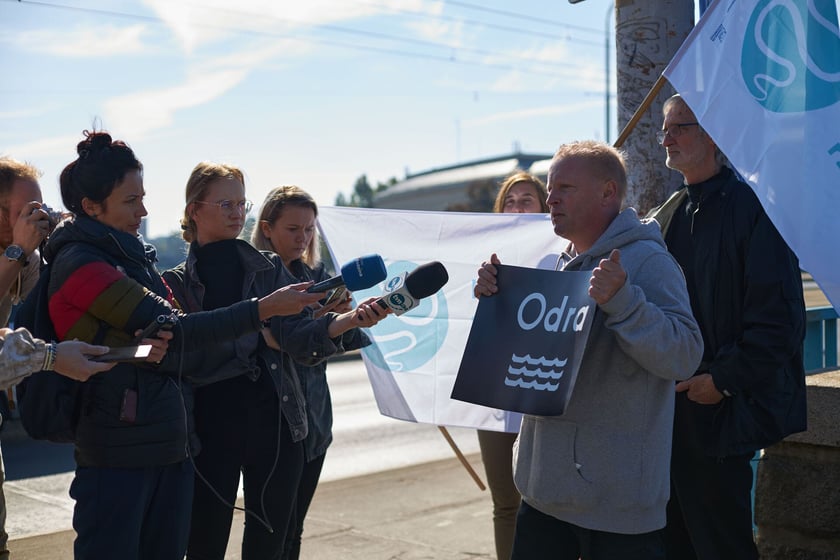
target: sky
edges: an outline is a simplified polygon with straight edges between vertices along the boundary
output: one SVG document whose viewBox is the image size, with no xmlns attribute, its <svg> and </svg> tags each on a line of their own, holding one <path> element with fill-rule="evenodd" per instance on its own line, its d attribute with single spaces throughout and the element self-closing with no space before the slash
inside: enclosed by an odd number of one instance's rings
<svg viewBox="0 0 840 560">
<path fill-rule="evenodd" d="M 178 231 L 187 179 L 194 165 L 205 160 L 235 164 L 245 171 L 247 196 L 258 206 L 271 188 L 293 183 L 309 191 L 320 205 L 332 205 L 340 192 L 349 198 L 357 178 L 365 174 L 372 185 L 438 167 L 509 154 L 515 151 L 550 154 L 563 142 L 589 138 L 605 140 L 605 102 L 611 101 L 611 140 L 616 136 L 614 97 L 605 90 L 605 47 L 608 26 L 612 45 L 612 0 L 589 0 L 573 5 L 564 0 L 476 0 L 454 1 L 400 0 L 242 0 L 232 3 L 219 0 L 0 0 L 0 154 L 28 161 L 44 172 L 41 182 L 45 203 L 62 208 L 57 178 L 65 165 L 74 160 L 83 130 L 97 127 L 128 143 L 144 166 L 148 239 Z"/>
</svg>

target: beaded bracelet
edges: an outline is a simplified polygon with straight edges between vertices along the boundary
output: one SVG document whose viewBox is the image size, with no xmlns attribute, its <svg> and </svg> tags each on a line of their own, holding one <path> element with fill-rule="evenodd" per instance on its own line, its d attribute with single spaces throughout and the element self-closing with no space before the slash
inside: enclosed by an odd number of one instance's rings
<svg viewBox="0 0 840 560">
<path fill-rule="evenodd" d="M 47 343 L 45 346 L 45 356 L 43 365 L 42 370 L 47 371 L 53 371 L 55 366 L 57 348 L 55 343 Z"/>
</svg>

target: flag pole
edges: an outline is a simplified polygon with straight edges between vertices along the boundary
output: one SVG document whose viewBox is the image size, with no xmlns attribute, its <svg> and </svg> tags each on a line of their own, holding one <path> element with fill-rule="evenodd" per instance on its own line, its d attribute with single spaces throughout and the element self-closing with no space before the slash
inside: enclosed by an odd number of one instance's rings
<svg viewBox="0 0 840 560">
<path fill-rule="evenodd" d="M 644 99 L 641 104 L 616 140 L 613 145 L 615 148 L 619 148 L 623 145 L 638 122 L 651 105 L 658 94 L 667 81 L 663 73 L 653 85 L 650 91 Z"/>
<path fill-rule="evenodd" d="M 461 451 L 450 435 L 445 426 L 438 426 L 438 428 L 445 439 L 464 467 L 482 491 L 486 490 L 485 486 L 478 475 L 466 459 Z"/>
</svg>

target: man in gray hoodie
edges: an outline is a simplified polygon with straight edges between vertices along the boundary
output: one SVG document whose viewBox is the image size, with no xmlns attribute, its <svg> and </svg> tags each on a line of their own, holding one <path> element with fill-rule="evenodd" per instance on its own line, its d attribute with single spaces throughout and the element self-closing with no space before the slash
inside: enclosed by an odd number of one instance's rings
<svg viewBox="0 0 840 560">
<path fill-rule="evenodd" d="M 683 273 L 664 245 L 657 223 L 642 223 L 632 208 L 621 210 L 626 190 L 626 170 L 622 154 L 605 143 L 586 141 L 562 145 L 553 159 L 548 176 L 548 201 L 555 233 L 570 242 L 557 267 L 563 270 L 592 270 L 589 295 L 598 305 L 572 397 L 562 417 L 524 416 L 515 451 L 514 479 L 523 499 L 519 510 L 512 560 L 614 560 L 652 560 L 665 558 L 660 530 L 665 526 L 665 510 L 669 495 L 669 472 L 675 381 L 689 378 L 702 358 L 702 337 L 691 312 Z M 477 297 L 498 293 L 495 266 L 501 263 L 495 254 L 480 267 L 474 292 Z"/>
</svg>

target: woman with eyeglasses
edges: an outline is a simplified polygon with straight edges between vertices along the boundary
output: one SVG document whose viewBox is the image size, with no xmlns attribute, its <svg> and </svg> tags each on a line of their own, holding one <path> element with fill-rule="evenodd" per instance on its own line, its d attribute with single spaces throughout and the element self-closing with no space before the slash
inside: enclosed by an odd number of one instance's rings
<svg viewBox="0 0 840 560">
<path fill-rule="evenodd" d="M 310 310 L 286 321 L 272 321 L 261 334 L 249 334 L 216 350 L 228 355 L 228 362 L 203 375 L 195 396 L 195 424 L 203 448 L 195 459 L 196 478 L 187 558 L 204 560 L 225 558 L 241 471 L 246 514 L 242 551 L 243 560 L 280 559 L 304 463 L 303 441 L 308 430 L 303 391 L 292 358 L 322 360 L 339 350 L 346 331 L 374 325 L 388 313 L 373 305 L 373 298 L 341 314 L 326 313 L 314 320 Z M 194 168 L 187 182 L 182 230 L 189 247 L 185 263 L 163 273 L 176 299 L 189 311 L 210 310 L 274 291 L 278 287 L 297 283 L 277 255 L 257 250 L 239 237 L 252 204 L 245 197 L 244 173 L 235 166 L 203 161 Z"/>
<path fill-rule="evenodd" d="M 66 166 L 60 176 L 61 199 L 72 215 L 57 226 L 43 249 L 50 266 L 46 305 L 59 340 L 76 340 L 115 347 L 132 345 L 136 336 L 160 317 L 176 317 L 175 329 L 141 340 L 155 348 L 145 362 L 121 362 L 104 374 L 93 376 L 78 389 L 75 458 L 77 466 L 69 494 L 76 501 L 72 522 L 77 535 L 73 546 L 76 560 L 116 558 L 123 560 L 182 560 L 186 546 L 193 489 L 193 467 L 189 457 L 197 446 L 192 419 L 193 392 L 189 382 L 181 375 L 182 351 L 201 345 L 206 363 L 213 363 L 214 349 L 237 337 L 260 332 L 263 322 L 276 315 L 297 313 L 319 296 L 306 293 L 304 283 L 262 296 L 203 313 L 185 314 L 173 307 L 172 294 L 156 270 L 154 248 L 144 243 L 138 232 L 146 213 L 142 166 L 129 146 L 106 133 L 88 131 L 77 147 L 78 158 Z"/>
</svg>

